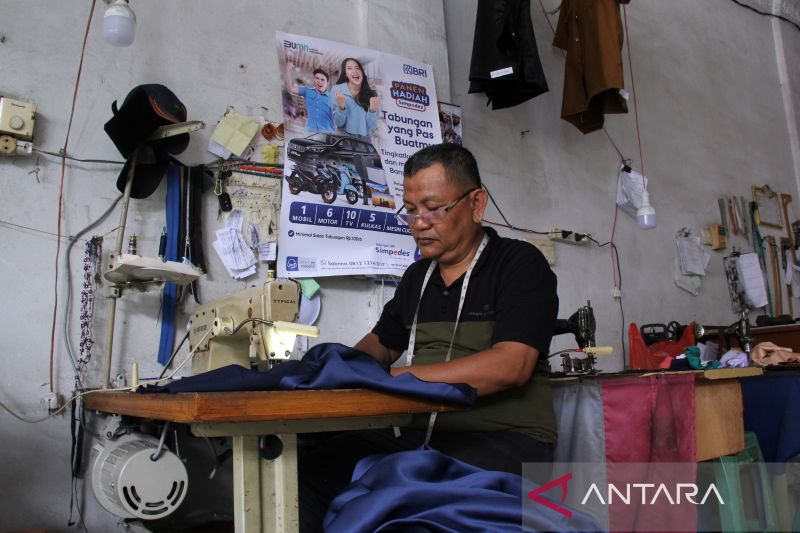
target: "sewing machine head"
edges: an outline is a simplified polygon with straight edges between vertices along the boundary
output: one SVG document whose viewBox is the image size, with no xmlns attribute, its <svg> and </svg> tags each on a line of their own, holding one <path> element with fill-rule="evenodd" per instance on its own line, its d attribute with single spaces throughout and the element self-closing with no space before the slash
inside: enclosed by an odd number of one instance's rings
<svg viewBox="0 0 800 533">
<path fill-rule="evenodd" d="M 586 305 L 580 308 L 567 319 L 557 319 L 553 336 L 569 333 L 573 335 L 578 346 L 585 357 L 581 358 L 570 357 L 569 352 L 576 350 L 565 350 L 551 354 L 549 356 L 562 355 L 561 370 L 566 375 L 591 374 L 597 373 L 595 367 L 597 355 L 609 355 L 613 354 L 613 349 L 607 346 L 597 347 L 595 338 L 596 328 L 596 322 L 591 305 L 588 300 Z"/>
<path fill-rule="evenodd" d="M 299 310 L 300 294 L 298 283 L 290 280 L 268 280 L 264 284 L 218 300 L 197 309 L 190 319 L 189 341 L 191 350 L 197 347 L 192 364 L 192 375 L 233 364 L 264 371 L 290 358 L 297 335 L 318 336 L 318 328 L 297 323 Z"/>
</svg>

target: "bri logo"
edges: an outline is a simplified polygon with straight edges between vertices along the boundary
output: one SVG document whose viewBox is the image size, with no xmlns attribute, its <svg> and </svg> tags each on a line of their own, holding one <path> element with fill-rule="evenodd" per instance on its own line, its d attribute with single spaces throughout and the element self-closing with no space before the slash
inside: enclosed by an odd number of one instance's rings
<svg viewBox="0 0 800 533">
<path fill-rule="evenodd" d="M 403 73 L 407 75 L 413 75 L 422 77 L 426 78 L 427 74 L 426 69 L 421 68 L 408 64 L 403 64 Z"/>
</svg>

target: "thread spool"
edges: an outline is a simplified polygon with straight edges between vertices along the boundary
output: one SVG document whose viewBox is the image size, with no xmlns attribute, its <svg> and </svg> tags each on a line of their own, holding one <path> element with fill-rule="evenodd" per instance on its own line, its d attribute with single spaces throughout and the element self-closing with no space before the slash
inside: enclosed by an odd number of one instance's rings
<svg viewBox="0 0 800 533">
<path fill-rule="evenodd" d="M 138 368 L 138 364 L 135 360 L 132 364 L 131 373 L 131 384 L 132 390 L 138 389 L 139 383 Z"/>
</svg>

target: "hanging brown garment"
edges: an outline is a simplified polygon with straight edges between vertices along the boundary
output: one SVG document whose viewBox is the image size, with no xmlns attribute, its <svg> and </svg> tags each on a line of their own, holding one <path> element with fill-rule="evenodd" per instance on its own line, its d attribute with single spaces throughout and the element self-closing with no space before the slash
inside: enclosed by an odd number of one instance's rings
<svg viewBox="0 0 800 533">
<path fill-rule="evenodd" d="M 628 4 L 630 0 L 563 0 L 561 7 L 553 44 L 567 52 L 561 117 L 574 125 L 584 134 L 601 129 L 604 122 L 604 114 L 628 112 L 627 105 L 619 90 L 624 88 L 621 54 L 624 35 L 619 8 L 620 3 Z"/>
</svg>

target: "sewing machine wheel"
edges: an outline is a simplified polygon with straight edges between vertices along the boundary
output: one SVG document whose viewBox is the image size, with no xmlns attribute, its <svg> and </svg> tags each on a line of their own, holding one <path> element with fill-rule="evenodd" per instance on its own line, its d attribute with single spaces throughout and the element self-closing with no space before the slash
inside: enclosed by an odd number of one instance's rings
<svg viewBox="0 0 800 533">
<path fill-rule="evenodd" d="M 668 340 L 677 341 L 682 333 L 684 328 L 682 328 L 680 323 L 676 321 L 671 321 L 667 326 L 666 332 Z"/>
<path fill-rule="evenodd" d="M 171 451 L 162 448 L 160 457 L 155 461 L 150 458 L 158 449 L 158 439 L 143 435 L 125 435 L 114 441 L 99 443 L 92 448 L 93 465 L 92 472 L 92 486 L 96 499 L 108 512 L 123 518 L 137 518 L 153 520 L 167 516 L 178 508 L 186 496 L 188 487 L 188 475 L 183 462 Z"/>
</svg>

